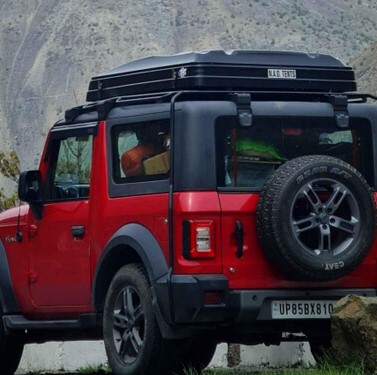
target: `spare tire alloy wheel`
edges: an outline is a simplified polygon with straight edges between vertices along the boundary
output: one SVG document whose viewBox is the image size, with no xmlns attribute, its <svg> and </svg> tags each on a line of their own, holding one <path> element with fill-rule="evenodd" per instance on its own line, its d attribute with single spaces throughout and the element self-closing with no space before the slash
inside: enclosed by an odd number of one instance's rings
<svg viewBox="0 0 377 375">
<path fill-rule="evenodd" d="M 374 198 L 366 181 L 356 169 L 341 160 L 327 156 L 315 155 L 294 159 L 284 164 L 270 177 L 260 195 L 257 210 L 257 229 L 262 248 L 269 259 L 278 269 L 293 279 L 319 281 L 331 280 L 344 276 L 354 270 L 367 255 L 374 239 L 375 207 Z"/>
<path fill-rule="evenodd" d="M 113 278 L 105 301 L 103 327 L 104 341 L 110 367 L 116 375 L 136 375 L 161 374 L 165 373 L 165 367 L 168 362 L 166 358 L 166 344 L 161 336 L 157 322 L 154 315 L 149 280 L 142 266 L 138 264 L 132 264 L 122 267 Z"/>
<path fill-rule="evenodd" d="M 345 251 L 359 235 L 361 214 L 358 204 L 354 195 L 346 186 L 336 180 L 316 178 L 304 184 L 299 190 L 293 200 L 290 217 L 292 229 L 297 241 L 304 250 L 319 256 L 334 255 L 338 255 Z"/>
</svg>

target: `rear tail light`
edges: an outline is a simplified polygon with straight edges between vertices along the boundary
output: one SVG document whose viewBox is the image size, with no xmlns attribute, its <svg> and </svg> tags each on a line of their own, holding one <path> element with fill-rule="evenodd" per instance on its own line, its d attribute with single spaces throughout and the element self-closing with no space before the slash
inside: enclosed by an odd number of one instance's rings
<svg viewBox="0 0 377 375">
<path fill-rule="evenodd" d="M 187 220 L 183 222 L 183 254 L 186 259 L 210 259 L 215 257 L 215 246 L 214 242 L 215 230 L 214 222 L 209 220 L 207 221 L 203 221 Z"/>
</svg>

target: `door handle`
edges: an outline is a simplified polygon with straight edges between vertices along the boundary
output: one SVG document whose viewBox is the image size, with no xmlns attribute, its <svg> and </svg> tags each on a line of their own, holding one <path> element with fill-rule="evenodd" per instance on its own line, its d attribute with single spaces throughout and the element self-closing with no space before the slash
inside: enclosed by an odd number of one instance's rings
<svg viewBox="0 0 377 375">
<path fill-rule="evenodd" d="M 84 237 L 85 231 L 85 227 L 83 226 L 77 225 L 73 225 L 71 229 L 71 233 L 74 238 L 81 239 Z"/>
<path fill-rule="evenodd" d="M 237 249 L 236 254 L 237 258 L 242 258 L 243 254 L 244 236 L 242 221 L 236 221 L 235 224 L 235 231 L 237 242 Z"/>
</svg>

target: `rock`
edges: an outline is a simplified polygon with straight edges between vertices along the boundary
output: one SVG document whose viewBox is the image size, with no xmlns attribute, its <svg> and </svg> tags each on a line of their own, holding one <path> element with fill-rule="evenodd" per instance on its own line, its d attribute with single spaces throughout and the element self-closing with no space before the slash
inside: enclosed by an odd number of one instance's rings
<svg viewBox="0 0 377 375">
<path fill-rule="evenodd" d="M 332 344 L 337 358 L 344 364 L 362 364 L 367 371 L 372 372 L 377 368 L 377 298 L 371 297 L 363 297 L 351 295 L 343 298 L 335 305 L 331 323 L 332 333 Z"/>
</svg>

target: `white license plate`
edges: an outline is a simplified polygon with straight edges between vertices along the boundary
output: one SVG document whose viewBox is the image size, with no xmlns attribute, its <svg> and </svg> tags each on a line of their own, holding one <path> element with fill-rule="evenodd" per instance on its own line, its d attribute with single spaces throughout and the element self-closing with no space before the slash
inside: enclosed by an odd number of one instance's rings
<svg viewBox="0 0 377 375">
<path fill-rule="evenodd" d="M 276 69 L 268 69 L 268 78 L 275 79 L 296 79 L 296 70 Z"/>
<path fill-rule="evenodd" d="M 271 305 L 272 319 L 328 319 L 333 311 L 333 308 L 336 302 L 337 301 L 319 300 L 288 300 L 284 301 L 272 301 Z"/>
</svg>

